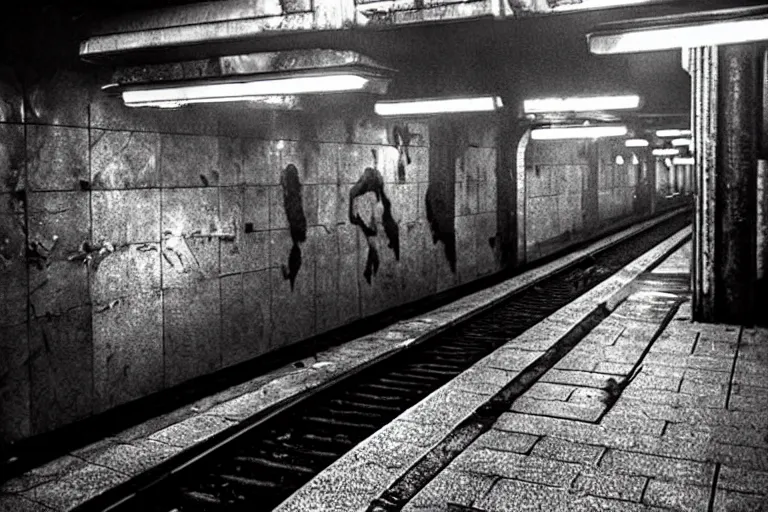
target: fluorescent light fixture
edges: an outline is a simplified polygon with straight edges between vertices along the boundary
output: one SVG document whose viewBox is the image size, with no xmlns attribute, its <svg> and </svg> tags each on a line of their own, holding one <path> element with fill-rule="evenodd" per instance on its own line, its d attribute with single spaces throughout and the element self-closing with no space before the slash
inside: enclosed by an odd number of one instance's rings
<svg viewBox="0 0 768 512">
<path fill-rule="evenodd" d="M 678 138 L 672 140 L 671 143 L 672 147 L 690 146 L 692 142 L 691 139 L 687 138 Z"/>
<path fill-rule="evenodd" d="M 747 43 L 768 40 L 768 14 L 764 7 L 756 7 L 704 12 L 687 15 L 672 16 L 655 20 L 633 20 L 631 25 L 626 25 L 619 29 L 612 29 L 607 26 L 601 31 L 587 35 L 590 52 L 597 54 L 614 54 L 733 44 Z"/>
<path fill-rule="evenodd" d="M 384 101 L 375 103 L 374 111 L 381 116 L 399 116 L 420 115 L 444 113 L 455 113 L 472 112 L 495 111 L 503 106 L 501 98 L 492 96 L 477 97 L 421 99 L 397 101 Z"/>
<path fill-rule="evenodd" d="M 658 148 L 652 150 L 652 154 L 655 156 L 668 156 L 680 154 L 678 149 L 670 148 Z"/>
<path fill-rule="evenodd" d="M 693 157 L 676 157 L 671 161 L 675 165 L 694 165 L 695 162 Z"/>
<path fill-rule="evenodd" d="M 553 10 L 557 12 L 605 8 L 626 6 L 640 4 L 649 2 L 651 0 L 584 0 L 584 1 L 561 5 L 556 6 Z"/>
<path fill-rule="evenodd" d="M 626 126 L 578 126 L 568 127 L 540 128 L 532 130 L 531 137 L 534 140 L 551 140 L 572 139 L 595 138 L 619 136 L 626 135 L 627 131 Z"/>
<path fill-rule="evenodd" d="M 629 139 L 625 141 L 625 147 L 646 147 L 649 145 L 649 141 L 645 139 Z"/>
<path fill-rule="evenodd" d="M 640 104 L 640 97 L 636 95 L 625 95 L 621 96 L 572 97 L 564 98 L 548 98 L 524 100 L 524 113 L 572 112 L 581 112 L 601 110 L 609 110 L 632 109 L 638 108 Z"/>
<path fill-rule="evenodd" d="M 656 136 L 661 137 L 682 137 L 691 135 L 691 131 L 687 129 L 665 129 L 656 131 Z"/>
<path fill-rule="evenodd" d="M 252 100 L 266 96 L 279 96 L 315 93 L 324 93 L 362 90 L 368 83 L 370 79 L 354 74 L 334 74 L 318 76 L 303 76 L 236 82 L 200 84 L 168 87 L 156 87 L 140 89 L 128 89 L 121 93 L 126 106 L 177 106 L 192 103 L 202 103 Z"/>
</svg>

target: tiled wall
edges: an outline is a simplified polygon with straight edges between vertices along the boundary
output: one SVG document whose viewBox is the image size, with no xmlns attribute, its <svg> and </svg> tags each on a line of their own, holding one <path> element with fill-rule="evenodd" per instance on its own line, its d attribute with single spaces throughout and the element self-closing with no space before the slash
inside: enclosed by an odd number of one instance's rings
<svg viewBox="0 0 768 512">
<path fill-rule="evenodd" d="M 588 175 L 590 168 L 588 156 L 588 143 L 576 141 L 531 141 L 526 152 L 526 258 L 530 261 L 551 251 L 550 244 L 574 236 L 584 228 L 584 192 L 588 185 Z"/>
<path fill-rule="evenodd" d="M 216 105 L 174 111 L 127 109 L 98 89 L 108 79 L 91 70 L 58 70 L 43 80 L 22 84 L 6 67 L 0 74 L 0 419 L 2 444 L 45 432 L 386 309 L 474 279 L 499 269 L 492 241 L 496 235 L 496 134 L 485 118 L 464 118 L 455 138 L 440 141 L 454 157 L 450 162 L 431 161 L 430 121 L 386 122 L 367 114 L 337 111 L 314 114 L 265 112 L 238 106 Z M 454 212 L 456 267 L 450 265 L 442 239 L 434 237 L 426 212 L 425 197 L 431 181 L 456 184 L 448 212 Z M 350 222 L 350 199 L 352 190 L 365 192 L 353 198 L 352 211 L 368 229 Z"/>
<path fill-rule="evenodd" d="M 598 208 L 600 220 L 605 221 L 633 213 L 635 197 L 637 193 L 638 175 L 640 159 L 636 165 L 633 162 L 631 149 L 625 148 L 622 139 L 598 141 L 599 160 L 598 171 Z"/>
</svg>

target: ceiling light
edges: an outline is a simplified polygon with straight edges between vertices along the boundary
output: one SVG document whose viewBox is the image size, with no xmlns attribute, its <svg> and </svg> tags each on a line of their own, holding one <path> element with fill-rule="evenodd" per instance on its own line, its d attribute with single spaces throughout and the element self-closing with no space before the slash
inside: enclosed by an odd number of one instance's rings
<svg viewBox="0 0 768 512">
<path fill-rule="evenodd" d="M 672 147 L 690 146 L 692 142 L 691 139 L 687 138 L 678 138 L 672 140 L 671 143 Z"/>
<path fill-rule="evenodd" d="M 477 112 L 497 110 L 503 106 L 501 98 L 492 96 L 484 96 L 480 97 L 451 98 L 441 99 L 425 99 L 394 101 L 382 101 L 375 104 L 374 111 L 381 116 L 402 116 L 447 113 Z"/>
<path fill-rule="evenodd" d="M 649 145 L 649 141 L 645 139 L 629 139 L 625 141 L 625 146 L 628 147 L 646 147 Z"/>
<path fill-rule="evenodd" d="M 661 137 L 680 137 L 687 136 L 691 135 L 691 131 L 687 129 L 665 129 L 656 131 L 656 136 Z"/>
<path fill-rule="evenodd" d="M 531 138 L 535 140 L 550 140 L 571 139 L 596 138 L 618 136 L 626 135 L 627 131 L 626 126 L 578 126 L 572 127 L 538 128 L 531 131 Z"/>
<path fill-rule="evenodd" d="M 655 156 L 668 156 L 680 154 L 678 149 L 670 148 L 658 148 L 652 150 L 652 154 Z"/>
<path fill-rule="evenodd" d="M 369 82 L 368 78 L 354 74 L 334 74 L 318 76 L 299 76 L 248 81 L 186 85 L 166 87 L 127 88 L 121 93 L 126 106 L 162 106 L 234 101 L 258 101 L 258 98 L 314 93 L 324 93 L 363 90 Z"/>
<path fill-rule="evenodd" d="M 553 10 L 557 12 L 564 11 L 568 11 L 617 7 L 639 4 L 650 2 L 650 0 L 583 0 L 583 1 L 565 4 L 557 5 Z"/>
<path fill-rule="evenodd" d="M 640 163 L 638 158 L 633 152 L 632 159 L 632 164 L 635 165 L 639 165 L 639 163 Z"/>
<path fill-rule="evenodd" d="M 524 113 L 572 112 L 580 112 L 600 110 L 608 110 L 631 109 L 639 107 L 640 101 L 640 97 L 636 95 L 626 95 L 622 96 L 573 97 L 563 98 L 552 98 L 532 99 L 524 101 Z"/>
<path fill-rule="evenodd" d="M 622 165 L 625 163 L 624 159 L 622 155 L 617 155 L 615 158 L 615 164 L 618 165 Z"/>
<path fill-rule="evenodd" d="M 597 54 L 613 54 L 732 44 L 762 41 L 768 39 L 768 9 L 762 6 L 751 8 L 741 8 L 702 12 L 642 20 L 635 19 L 630 23 L 621 23 L 607 24 L 597 31 L 587 35 L 590 52 Z"/>
<path fill-rule="evenodd" d="M 694 158 L 692 157 L 676 157 L 671 161 L 675 165 L 694 165 Z"/>
</svg>

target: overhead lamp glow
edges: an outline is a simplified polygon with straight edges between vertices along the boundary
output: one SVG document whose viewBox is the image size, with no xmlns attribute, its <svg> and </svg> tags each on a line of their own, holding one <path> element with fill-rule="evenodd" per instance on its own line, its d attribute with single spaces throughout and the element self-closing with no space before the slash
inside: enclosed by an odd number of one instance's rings
<svg viewBox="0 0 768 512">
<path fill-rule="evenodd" d="M 691 135 L 691 130 L 685 129 L 665 129 L 656 131 L 656 136 L 661 137 L 682 137 Z"/>
<path fill-rule="evenodd" d="M 531 136 L 532 140 L 550 140 L 573 139 L 598 138 L 620 136 L 626 135 L 627 131 L 626 126 L 581 126 L 567 127 L 545 128 L 532 129 Z"/>
<path fill-rule="evenodd" d="M 679 154 L 679 150 L 678 149 L 670 148 L 658 148 L 652 150 L 652 154 L 655 156 L 670 156 Z"/>
<path fill-rule="evenodd" d="M 553 10 L 558 12 L 606 8 L 617 7 L 640 4 L 649 2 L 649 0 L 584 0 L 584 1 L 561 5 L 556 6 Z"/>
<path fill-rule="evenodd" d="M 611 30 L 607 28 L 602 32 L 587 35 L 590 51 L 595 54 L 615 54 L 697 47 L 744 43 L 768 40 L 768 16 L 762 8 L 751 9 L 738 9 L 700 13 L 698 17 L 680 17 L 681 21 L 676 24 L 666 23 L 646 28 L 639 28 L 628 27 L 623 30 Z M 719 14 L 720 19 L 714 19 Z"/>
<path fill-rule="evenodd" d="M 480 97 L 468 97 L 460 98 L 405 100 L 401 101 L 384 101 L 375 103 L 374 111 L 381 116 L 398 116 L 421 115 L 448 113 L 482 112 L 493 111 L 503 107 L 501 97 L 487 96 Z"/>
<path fill-rule="evenodd" d="M 640 97 L 636 95 L 625 95 L 621 96 L 572 97 L 564 98 L 547 98 L 524 100 L 524 109 L 525 113 L 572 112 L 582 112 L 600 110 L 610 110 L 633 109 L 638 108 L 640 104 Z"/>
<path fill-rule="evenodd" d="M 649 145 L 649 141 L 645 139 L 629 139 L 625 141 L 625 147 L 646 147 Z"/>
<path fill-rule="evenodd" d="M 672 161 L 673 165 L 694 165 L 695 162 L 693 157 L 675 157 Z"/>
<path fill-rule="evenodd" d="M 674 147 L 690 146 L 692 142 L 691 139 L 687 138 L 679 138 L 671 140 L 671 144 Z"/>
<path fill-rule="evenodd" d="M 180 105 L 192 103 L 204 103 L 248 100 L 265 96 L 279 96 L 314 93 L 324 93 L 361 90 L 370 82 L 367 78 L 353 74 L 335 74 L 333 75 L 288 77 L 239 82 L 219 83 L 137 89 L 131 89 L 121 92 L 126 106 L 159 106 Z"/>
</svg>

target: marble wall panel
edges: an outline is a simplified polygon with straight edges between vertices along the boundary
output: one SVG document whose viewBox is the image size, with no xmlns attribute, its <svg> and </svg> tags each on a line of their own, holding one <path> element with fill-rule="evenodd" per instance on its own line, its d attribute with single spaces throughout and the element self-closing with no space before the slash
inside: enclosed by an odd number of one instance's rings
<svg viewBox="0 0 768 512">
<path fill-rule="evenodd" d="M 22 87 L 14 70 L 10 66 L 0 65 L 0 123 L 19 123 L 23 122 L 23 102 Z"/>
<path fill-rule="evenodd" d="M 93 344 L 95 411 L 99 412 L 161 390 L 163 386 L 163 321 L 162 292 L 158 289 L 120 297 L 119 302 L 93 306 Z"/>
<path fill-rule="evenodd" d="M 198 376 L 213 372 L 221 367 L 221 298 L 218 278 L 197 282 L 185 288 L 176 288 L 168 289 L 163 292 L 164 356 L 164 375 L 166 388 Z"/>
<path fill-rule="evenodd" d="M 244 159 L 245 155 L 244 150 L 244 139 L 235 137 L 218 137 L 218 157 L 219 183 L 224 186 L 245 185 Z"/>
<path fill-rule="evenodd" d="M 462 284 L 466 283 L 476 278 L 477 274 L 477 248 L 475 232 L 476 232 L 476 215 L 470 215 L 468 216 L 456 217 L 455 221 L 456 237 L 457 267 L 458 281 Z"/>
<path fill-rule="evenodd" d="M 219 138 L 208 136 L 161 135 L 161 180 L 163 187 L 201 187 L 218 185 L 220 181 L 219 158 Z"/>
<path fill-rule="evenodd" d="M 221 277 L 222 311 L 222 358 L 224 367 L 230 366 L 251 359 L 268 351 L 269 347 L 270 306 L 271 298 L 269 283 L 269 270 Z"/>
<path fill-rule="evenodd" d="M 155 243 L 123 245 L 114 252 L 109 254 L 97 265 L 92 265 L 90 273 L 90 288 L 91 298 L 95 306 L 99 309 L 107 307 L 113 302 L 127 296 L 150 293 L 159 290 L 161 281 L 160 272 L 161 264 L 160 243 Z"/>
<path fill-rule="evenodd" d="M 328 231 L 324 229 L 313 231 L 316 233 L 314 242 L 316 249 L 316 329 L 318 333 L 324 332 L 340 325 L 339 316 L 340 318 L 339 306 L 340 254 L 338 233 L 335 227 Z"/>
<path fill-rule="evenodd" d="M 18 192 L 26 189 L 26 172 L 25 159 L 26 153 L 24 129 L 23 125 L 17 124 L 0 124 L 0 192 Z M 0 96 L 0 108 L 2 108 L 2 99 Z"/>
<path fill-rule="evenodd" d="M 29 241 L 35 248 L 28 259 L 30 264 L 30 299 L 33 317 L 48 314 L 59 314 L 73 307 L 88 303 L 88 268 L 83 262 L 82 258 L 70 261 L 71 256 L 79 255 L 84 256 L 89 253 L 83 252 L 83 243 L 90 240 L 90 216 L 87 192 L 32 192 L 28 196 L 29 219 Z"/>
<path fill-rule="evenodd" d="M 85 417 L 93 412 L 93 353 L 90 305 L 70 308 L 58 314 L 45 316 L 31 320 L 29 345 L 31 385 L 30 389 L 31 407 L 31 429 L 33 434 L 43 433 Z"/>
<path fill-rule="evenodd" d="M 92 96 L 97 89 L 94 75 L 81 70 L 58 68 L 53 72 L 44 74 L 26 85 L 26 122 L 48 125 L 64 125 L 82 127 L 88 127 L 89 115 L 89 105 Z"/>
<path fill-rule="evenodd" d="M 339 224 L 337 228 L 339 243 L 339 268 L 338 297 L 337 301 L 338 309 L 338 318 L 340 323 L 346 323 L 361 317 L 360 302 L 360 290 L 359 277 L 362 273 L 364 267 L 359 267 L 358 247 L 358 228 L 349 224 Z"/>
<path fill-rule="evenodd" d="M 243 150 L 244 154 L 243 167 L 243 171 L 245 178 L 245 183 L 249 185 L 279 185 L 281 175 L 283 168 L 281 164 L 281 148 L 284 143 L 273 140 L 263 140 L 252 138 L 248 138 L 243 140 Z"/>
<path fill-rule="evenodd" d="M 12 194 L 0 193 L 0 325 L 19 325 L 27 320 L 28 281 L 25 255 L 26 249 L 26 227 L 23 211 L 17 212 L 16 200 Z"/>
<path fill-rule="evenodd" d="M 31 190 L 39 191 L 46 190 L 81 190 L 81 181 L 89 182 L 88 155 L 88 130 L 84 128 L 78 128 L 42 125 L 28 125 L 27 130 L 27 154 L 29 185 Z M 86 190 L 89 185 L 85 183 Z"/>
<path fill-rule="evenodd" d="M 292 289 L 289 281 L 285 279 L 282 268 L 273 268 L 269 269 L 272 308 L 270 317 L 271 327 L 270 351 L 312 336 L 316 331 L 315 285 L 314 276 L 314 264 L 303 263 L 301 271 L 298 276 Z"/>
<path fill-rule="evenodd" d="M 4 376 L 0 385 L 0 448 L 29 436 L 31 432 L 30 419 L 30 390 L 28 360 L 29 353 L 28 349 L 27 322 L 14 325 L 0 325 L 0 375 Z"/>
<path fill-rule="evenodd" d="M 116 246 L 133 243 L 159 242 L 161 238 L 160 225 L 160 189 L 135 189 L 133 190 L 93 191 L 91 198 L 93 227 L 93 237 L 96 242 L 106 241 Z"/>
<path fill-rule="evenodd" d="M 160 136 L 156 133 L 151 133 L 124 131 L 107 131 L 92 129 L 91 134 L 91 174 L 92 188 L 97 189 L 145 188 L 157 187 L 160 183 L 158 166 L 160 147 Z"/>
</svg>

